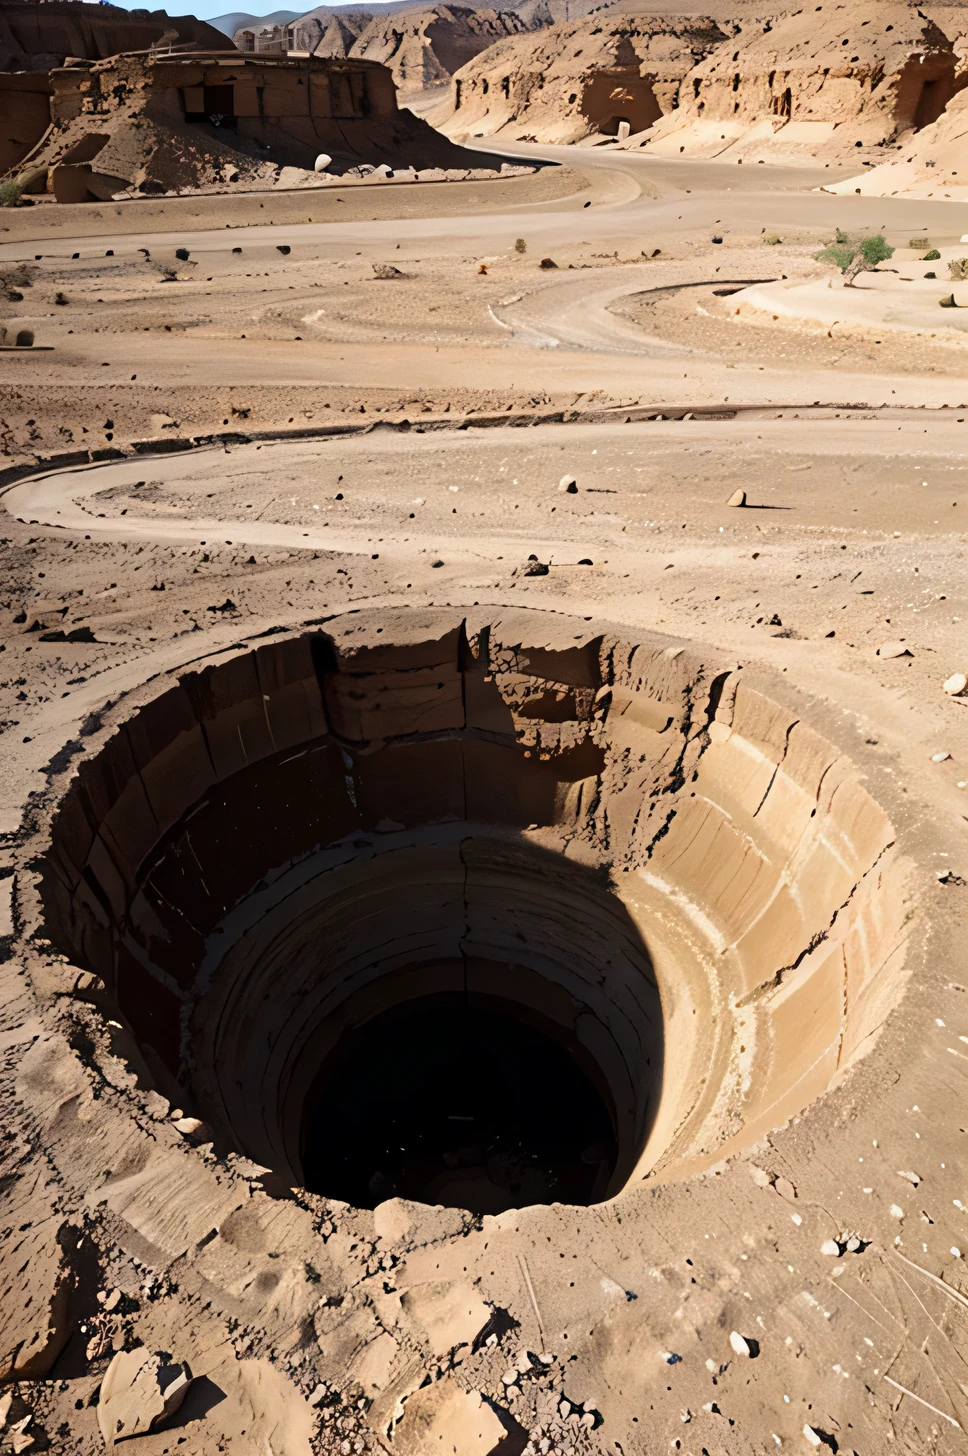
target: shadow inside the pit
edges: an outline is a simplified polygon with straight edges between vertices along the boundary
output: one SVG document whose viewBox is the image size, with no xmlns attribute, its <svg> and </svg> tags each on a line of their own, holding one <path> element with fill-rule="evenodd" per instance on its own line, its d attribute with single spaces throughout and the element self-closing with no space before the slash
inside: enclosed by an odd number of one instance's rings
<svg viewBox="0 0 968 1456">
<path fill-rule="evenodd" d="M 663 1072 L 663 1017 L 649 948 L 603 866 L 594 864 L 594 815 L 601 791 L 605 750 L 586 726 L 600 679 L 598 646 L 516 649 L 506 662 L 527 667 L 533 689 L 518 702 L 489 669 L 490 647 L 471 655 L 457 624 L 431 646 L 378 649 L 391 658 L 340 658 L 325 633 L 242 655 L 154 701 L 99 755 L 59 816 L 44 891 L 54 943 L 103 978 L 140 1080 L 202 1122 L 218 1153 L 241 1152 L 280 1182 L 371 1208 L 391 1195 L 489 1213 L 536 1203 L 595 1204 L 620 1192 L 635 1168 L 652 1129 Z M 177 775 L 159 749 L 177 728 L 195 756 Z M 181 813 L 155 838 L 169 792 Z M 550 747 L 528 748 L 536 721 Z M 414 731 L 373 737 L 386 723 Z M 63 889 L 80 864 L 76 894 Z"/>
<path fill-rule="evenodd" d="M 307 1107 L 302 1153 L 307 1188 L 367 1208 L 398 1195 L 418 1202 L 462 1207 L 479 1214 L 542 1203 L 592 1204 L 604 1198 L 616 1161 L 615 1118 L 582 1065 L 581 1048 L 520 1019 L 520 1008 L 478 994 L 464 996 L 424 998 L 382 1014 L 342 1039 L 338 1049 L 327 1061 L 324 1080 Z"/>
<path fill-rule="evenodd" d="M 600 874 L 535 846 L 517 847 L 516 881 L 526 898 L 528 871 L 555 875 L 577 913 L 561 912 L 556 927 L 531 924 L 521 931 L 519 894 L 486 906 L 491 944 L 483 944 L 480 930 L 468 936 L 472 954 L 420 961 L 368 985 L 358 1007 L 348 1001 L 339 1038 L 331 1038 L 303 1104 L 299 1144 L 302 1181 L 310 1191 L 368 1208 L 394 1197 L 488 1214 L 539 1204 L 594 1205 L 615 1194 L 627 1180 L 651 1131 L 663 1063 L 663 1023 L 649 953 L 631 917 Z M 521 960 L 505 949 L 517 940 Z M 475 918 L 473 891 L 469 891 L 469 916 Z M 412 906 L 416 922 L 424 907 Z"/>
</svg>

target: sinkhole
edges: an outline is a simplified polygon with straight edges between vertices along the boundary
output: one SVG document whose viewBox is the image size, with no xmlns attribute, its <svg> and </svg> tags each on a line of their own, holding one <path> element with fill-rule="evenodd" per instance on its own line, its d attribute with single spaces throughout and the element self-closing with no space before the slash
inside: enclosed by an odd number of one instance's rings
<svg viewBox="0 0 968 1456">
<path fill-rule="evenodd" d="M 368 1208 L 394 1197 L 494 1214 L 535 1203 L 597 1204 L 643 1181 L 683 1177 L 753 1143 L 835 1085 L 872 1044 L 904 985 L 904 870 L 890 820 L 838 746 L 810 721 L 792 688 L 755 681 L 712 649 L 547 612 L 403 611 L 352 613 L 319 629 L 280 635 L 144 687 L 100 732 L 61 801 L 52 825 L 42 884 L 47 930 L 56 947 L 99 977 L 106 1002 L 135 1037 L 145 1073 L 171 1102 L 202 1119 L 218 1154 L 242 1154 L 284 1185 Z"/>
</svg>

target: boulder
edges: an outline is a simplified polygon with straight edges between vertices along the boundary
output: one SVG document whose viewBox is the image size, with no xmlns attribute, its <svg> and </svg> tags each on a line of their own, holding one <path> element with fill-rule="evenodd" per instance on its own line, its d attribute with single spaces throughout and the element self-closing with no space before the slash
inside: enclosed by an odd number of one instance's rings
<svg viewBox="0 0 968 1456">
<path fill-rule="evenodd" d="M 152 1353 L 143 1346 L 133 1350 L 119 1352 L 110 1363 L 101 1385 L 97 1412 L 99 1428 L 109 1450 L 119 1441 L 146 1433 L 177 1412 L 191 1383 L 192 1377 L 188 1365 L 171 1362 L 165 1355 Z"/>
</svg>

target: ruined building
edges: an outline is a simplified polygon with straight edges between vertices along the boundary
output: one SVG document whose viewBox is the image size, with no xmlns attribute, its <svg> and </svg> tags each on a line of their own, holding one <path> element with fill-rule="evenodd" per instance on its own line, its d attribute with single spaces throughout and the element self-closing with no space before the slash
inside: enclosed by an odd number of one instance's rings
<svg viewBox="0 0 968 1456">
<path fill-rule="evenodd" d="M 201 52 L 188 54 L 134 54 L 99 62 L 75 61 L 50 73 L 50 124 L 41 140 L 19 165 L 34 191 L 52 190 L 59 201 L 73 202 L 231 185 L 269 187 L 290 167 L 294 185 L 325 151 L 332 159 L 330 170 L 339 174 L 362 162 L 423 167 L 467 167 L 469 158 L 422 121 L 398 108 L 391 73 L 378 63 L 355 59 L 327 60 Z M 489 165 L 476 153 L 470 165 Z"/>
</svg>

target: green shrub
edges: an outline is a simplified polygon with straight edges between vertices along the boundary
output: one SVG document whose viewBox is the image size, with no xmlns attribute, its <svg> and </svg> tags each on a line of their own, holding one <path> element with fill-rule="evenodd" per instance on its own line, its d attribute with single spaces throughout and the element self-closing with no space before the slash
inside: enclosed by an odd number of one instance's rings
<svg viewBox="0 0 968 1456">
<path fill-rule="evenodd" d="M 514 247 L 515 251 L 519 254 L 524 254 L 527 250 L 527 242 L 522 238 L 518 238 L 515 240 Z"/>
<path fill-rule="evenodd" d="M 882 234 L 864 235 L 849 235 L 837 228 L 835 242 L 814 256 L 816 260 L 836 265 L 844 275 L 846 285 L 851 286 L 860 272 L 872 270 L 879 263 L 893 257 L 894 249 L 886 241 Z"/>
<path fill-rule="evenodd" d="M 765 245 L 772 246 L 780 245 L 783 241 L 781 237 L 774 233 L 767 233 L 763 235 L 762 241 Z"/>
<path fill-rule="evenodd" d="M 17 180 L 9 180 L 0 184 L 0 207 L 15 207 L 20 203 L 24 189 L 24 182 Z"/>
<path fill-rule="evenodd" d="M 922 261 L 936 261 L 940 260 L 941 256 L 940 252 L 936 249 L 932 249 L 926 253 L 922 259 Z"/>
</svg>

